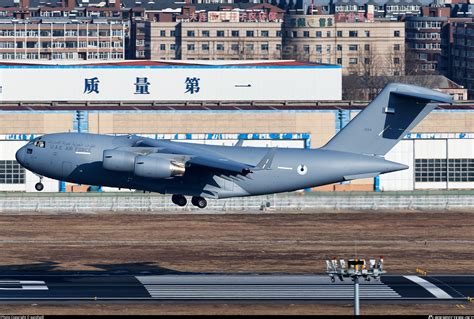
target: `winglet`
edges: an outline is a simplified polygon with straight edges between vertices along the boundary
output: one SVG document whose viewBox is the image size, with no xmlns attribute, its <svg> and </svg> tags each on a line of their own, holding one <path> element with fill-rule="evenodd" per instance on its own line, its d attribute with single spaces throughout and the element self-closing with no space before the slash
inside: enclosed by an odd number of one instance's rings
<svg viewBox="0 0 474 319">
<path fill-rule="evenodd" d="M 271 148 L 264 156 L 260 161 L 255 167 L 255 169 L 261 170 L 266 169 L 270 169 L 276 150 L 276 148 Z"/>
</svg>

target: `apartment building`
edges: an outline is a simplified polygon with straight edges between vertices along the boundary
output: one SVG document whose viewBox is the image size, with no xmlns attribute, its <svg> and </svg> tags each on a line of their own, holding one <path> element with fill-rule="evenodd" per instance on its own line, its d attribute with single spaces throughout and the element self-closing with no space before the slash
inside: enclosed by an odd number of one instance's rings
<svg viewBox="0 0 474 319">
<path fill-rule="evenodd" d="M 453 32 L 453 42 L 451 52 L 452 56 L 451 73 L 452 80 L 462 85 L 468 89 L 468 97 L 473 99 L 474 93 L 474 22 L 452 22 Z"/>
<path fill-rule="evenodd" d="M 19 20 L 10 20 L 0 22 L 0 60 L 26 59 L 31 60 L 63 60 L 67 59 L 82 60 L 119 60 L 125 58 L 125 26 L 121 23 L 85 21 L 74 23 L 68 21 L 55 19 Z"/>
<path fill-rule="evenodd" d="M 410 67 L 410 74 L 435 74 L 439 72 L 439 67 L 441 55 L 441 38 L 442 30 L 448 22 L 449 17 L 430 17 L 407 17 L 406 22 L 405 20 L 406 26 L 407 63 Z"/>
<path fill-rule="evenodd" d="M 343 75 L 405 75 L 405 31 L 403 22 L 385 21 L 352 22 L 336 21 L 333 15 L 321 15 L 317 16 L 307 15 L 286 15 L 282 30 L 283 37 L 282 58 L 287 59 L 293 59 L 321 63 L 337 64 L 343 66 Z"/>
</svg>

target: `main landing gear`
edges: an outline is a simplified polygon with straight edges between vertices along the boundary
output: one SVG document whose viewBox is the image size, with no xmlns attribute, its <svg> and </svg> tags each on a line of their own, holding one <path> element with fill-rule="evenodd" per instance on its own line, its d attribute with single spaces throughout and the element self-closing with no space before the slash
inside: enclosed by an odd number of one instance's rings
<svg viewBox="0 0 474 319">
<path fill-rule="evenodd" d="M 193 196 L 191 202 L 193 205 L 202 209 L 206 207 L 207 205 L 207 201 L 204 197 Z M 185 196 L 181 195 L 173 195 L 172 198 L 172 202 L 177 205 L 182 207 L 186 206 L 187 202 L 187 200 Z"/>
<path fill-rule="evenodd" d="M 201 197 L 192 197 L 192 199 L 191 201 L 193 205 L 202 209 L 206 207 L 207 205 L 207 200 L 205 198 Z"/>
<path fill-rule="evenodd" d="M 42 182 L 42 177 L 40 177 L 40 181 L 39 182 L 35 184 L 35 189 L 38 191 L 42 191 L 44 188 L 44 186 Z"/>
<path fill-rule="evenodd" d="M 182 195 L 173 195 L 172 198 L 172 202 L 177 205 L 182 207 L 186 206 L 187 202 L 187 199 Z"/>
</svg>

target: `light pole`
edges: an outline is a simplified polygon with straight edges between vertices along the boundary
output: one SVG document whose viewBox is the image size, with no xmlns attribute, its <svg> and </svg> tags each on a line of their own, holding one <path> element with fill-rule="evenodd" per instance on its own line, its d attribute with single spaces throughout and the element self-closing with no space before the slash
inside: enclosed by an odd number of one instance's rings
<svg viewBox="0 0 474 319">
<path fill-rule="evenodd" d="M 348 259 L 346 268 L 346 261 L 343 259 L 338 260 L 334 256 L 332 260 L 326 260 L 326 271 L 334 284 L 336 275 L 342 282 L 346 278 L 351 278 L 354 283 L 354 315 L 360 315 L 360 304 L 359 281 L 360 277 L 363 277 L 366 281 L 370 281 L 370 278 L 379 279 L 382 274 L 387 273 L 383 269 L 383 257 L 377 260 L 370 258 L 368 268 L 364 259 Z"/>
</svg>

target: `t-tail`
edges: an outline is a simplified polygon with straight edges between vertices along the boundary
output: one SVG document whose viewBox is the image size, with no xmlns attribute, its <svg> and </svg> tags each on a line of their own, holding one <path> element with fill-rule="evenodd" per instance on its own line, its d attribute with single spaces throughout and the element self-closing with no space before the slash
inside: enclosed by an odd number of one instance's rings
<svg viewBox="0 0 474 319">
<path fill-rule="evenodd" d="M 369 155 L 379 156 L 383 156 L 388 152 L 409 132 L 440 103 L 452 103 L 452 98 L 450 95 L 429 89 L 412 85 L 397 83 L 391 83 L 385 87 L 377 97 L 345 127 L 324 146 L 323 149 Z"/>
</svg>

